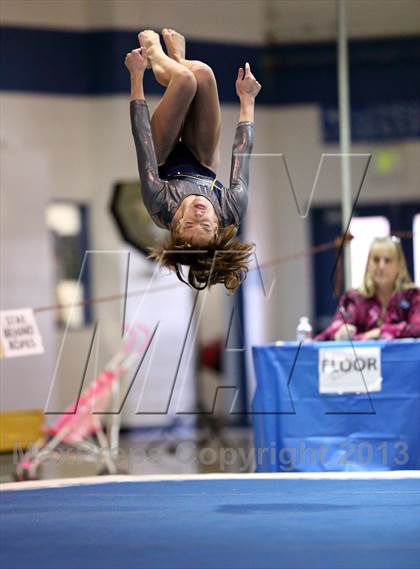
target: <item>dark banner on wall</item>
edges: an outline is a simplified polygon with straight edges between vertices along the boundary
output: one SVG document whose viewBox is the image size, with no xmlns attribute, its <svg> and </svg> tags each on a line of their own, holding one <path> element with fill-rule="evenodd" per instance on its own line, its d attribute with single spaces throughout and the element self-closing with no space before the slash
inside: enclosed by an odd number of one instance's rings
<svg viewBox="0 0 420 569">
<path fill-rule="evenodd" d="M 1 56 L 0 91 L 43 93 L 83 96 L 129 94 L 129 82 L 124 60 L 126 53 L 138 45 L 136 32 L 125 30 L 54 30 L 6 26 L 0 29 L 0 50 Z M 325 142 L 338 142 L 337 47 L 335 42 L 260 45 L 238 44 L 188 40 L 188 58 L 204 61 L 211 66 L 216 75 L 221 103 L 238 103 L 235 82 L 238 67 L 249 61 L 253 71 L 263 86 L 258 102 L 258 106 L 307 105 L 318 104 L 322 110 L 322 131 Z M 350 101 L 352 108 L 353 141 L 397 140 L 420 137 L 420 35 L 407 37 L 352 40 L 349 44 Z M 145 90 L 147 95 L 158 95 L 163 92 L 150 71 L 145 77 Z"/>
<path fill-rule="evenodd" d="M 392 141 L 402 139 L 420 139 L 420 99 L 416 101 L 406 101 L 375 104 L 374 103 L 353 107 L 351 113 L 351 129 L 352 141 L 356 143 Z M 321 109 L 323 141 L 329 143 L 339 143 L 339 115 L 337 107 L 325 107 Z"/>
</svg>

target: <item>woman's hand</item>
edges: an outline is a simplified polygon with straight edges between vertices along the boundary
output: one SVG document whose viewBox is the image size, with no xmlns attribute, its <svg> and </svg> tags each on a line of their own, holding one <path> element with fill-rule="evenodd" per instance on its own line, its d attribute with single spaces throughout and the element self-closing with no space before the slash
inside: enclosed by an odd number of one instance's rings
<svg viewBox="0 0 420 569">
<path fill-rule="evenodd" d="M 131 51 L 132 52 L 127 53 L 125 60 L 125 64 L 127 68 L 130 72 L 132 74 L 142 75 L 147 66 L 147 57 L 146 52 L 144 48 L 140 47 Z"/>
<path fill-rule="evenodd" d="M 343 324 L 337 331 L 335 335 L 334 336 L 334 340 L 339 341 L 343 341 L 351 339 L 355 335 L 357 330 L 356 326 L 355 326 L 351 324 Z"/>
<path fill-rule="evenodd" d="M 375 328 L 371 330 L 370 330 L 363 335 L 361 339 L 364 340 L 376 339 L 380 338 L 381 333 L 381 329 L 379 328 Z"/>
<path fill-rule="evenodd" d="M 236 88 L 236 92 L 241 101 L 244 99 L 254 101 L 256 97 L 261 89 L 261 85 L 256 79 L 251 72 L 250 66 L 248 62 L 245 65 L 245 70 L 239 67 L 237 79 L 235 84 Z"/>
</svg>

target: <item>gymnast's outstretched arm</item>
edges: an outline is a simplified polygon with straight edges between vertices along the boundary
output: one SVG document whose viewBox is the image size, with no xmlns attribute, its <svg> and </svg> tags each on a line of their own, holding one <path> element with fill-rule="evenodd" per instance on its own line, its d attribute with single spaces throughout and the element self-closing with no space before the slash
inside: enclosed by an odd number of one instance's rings
<svg viewBox="0 0 420 569">
<path fill-rule="evenodd" d="M 236 83 L 236 89 L 240 102 L 240 113 L 239 122 L 236 130 L 232 153 L 232 157 L 229 194 L 235 211 L 235 216 L 238 222 L 242 219 L 246 211 L 248 202 L 249 166 L 253 146 L 254 134 L 254 118 L 255 98 L 262 87 L 251 73 L 249 62 L 245 64 L 245 70 L 240 67 Z"/>
<path fill-rule="evenodd" d="M 149 112 L 144 96 L 143 81 L 144 72 L 147 64 L 147 58 L 143 51 L 143 47 L 132 51 L 126 56 L 125 63 L 130 72 L 131 88 L 130 111 L 132 131 L 135 144 L 141 185 L 142 196 L 145 205 L 151 215 L 156 214 L 161 208 L 161 203 L 164 198 L 163 194 L 165 187 L 164 181 L 160 179 L 158 172 L 157 160 L 152 137 Z"/>
</svg>

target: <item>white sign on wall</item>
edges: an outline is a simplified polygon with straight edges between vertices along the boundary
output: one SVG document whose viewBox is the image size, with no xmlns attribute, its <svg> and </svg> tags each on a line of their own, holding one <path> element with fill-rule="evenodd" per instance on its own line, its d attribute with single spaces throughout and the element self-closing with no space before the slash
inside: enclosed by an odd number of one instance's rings
<svg viewBox="0 0 420 569">
<path fill-rule="evenodd" d="M 318 356 L 319 384 L 319 393 L 332 394 L 353 393 L 364 394 L 377 391 L 381 391 L 382 387 L 381 360 L 381 352 L 379 347 L 352 347 L 346 348 L 339 347 L 335 348 L 320 348 Z"/>
<path fill-rule="evenodd" d="M 32 309 L 19 309 L 15 310 L 0 311 L 0 356 L 8 358 L 26 356 L 45 353 L 42 340 Z"/>
</svg>

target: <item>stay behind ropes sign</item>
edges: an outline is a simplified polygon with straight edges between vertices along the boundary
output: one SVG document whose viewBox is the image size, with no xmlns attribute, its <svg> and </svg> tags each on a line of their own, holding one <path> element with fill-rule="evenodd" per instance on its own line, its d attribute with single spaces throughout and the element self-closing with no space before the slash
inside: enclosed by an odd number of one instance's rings
<svg viewBox="0 0 420 569">
<path fill-rule="evenodd" d="M 27 308 L 25 309 L 8 310 L 0 312 L 0 357 L 5 358 L 17 357 L 34 355 L 44 353 L 44 348 L 41 336 L 32 309 Z"/>
</svg>

